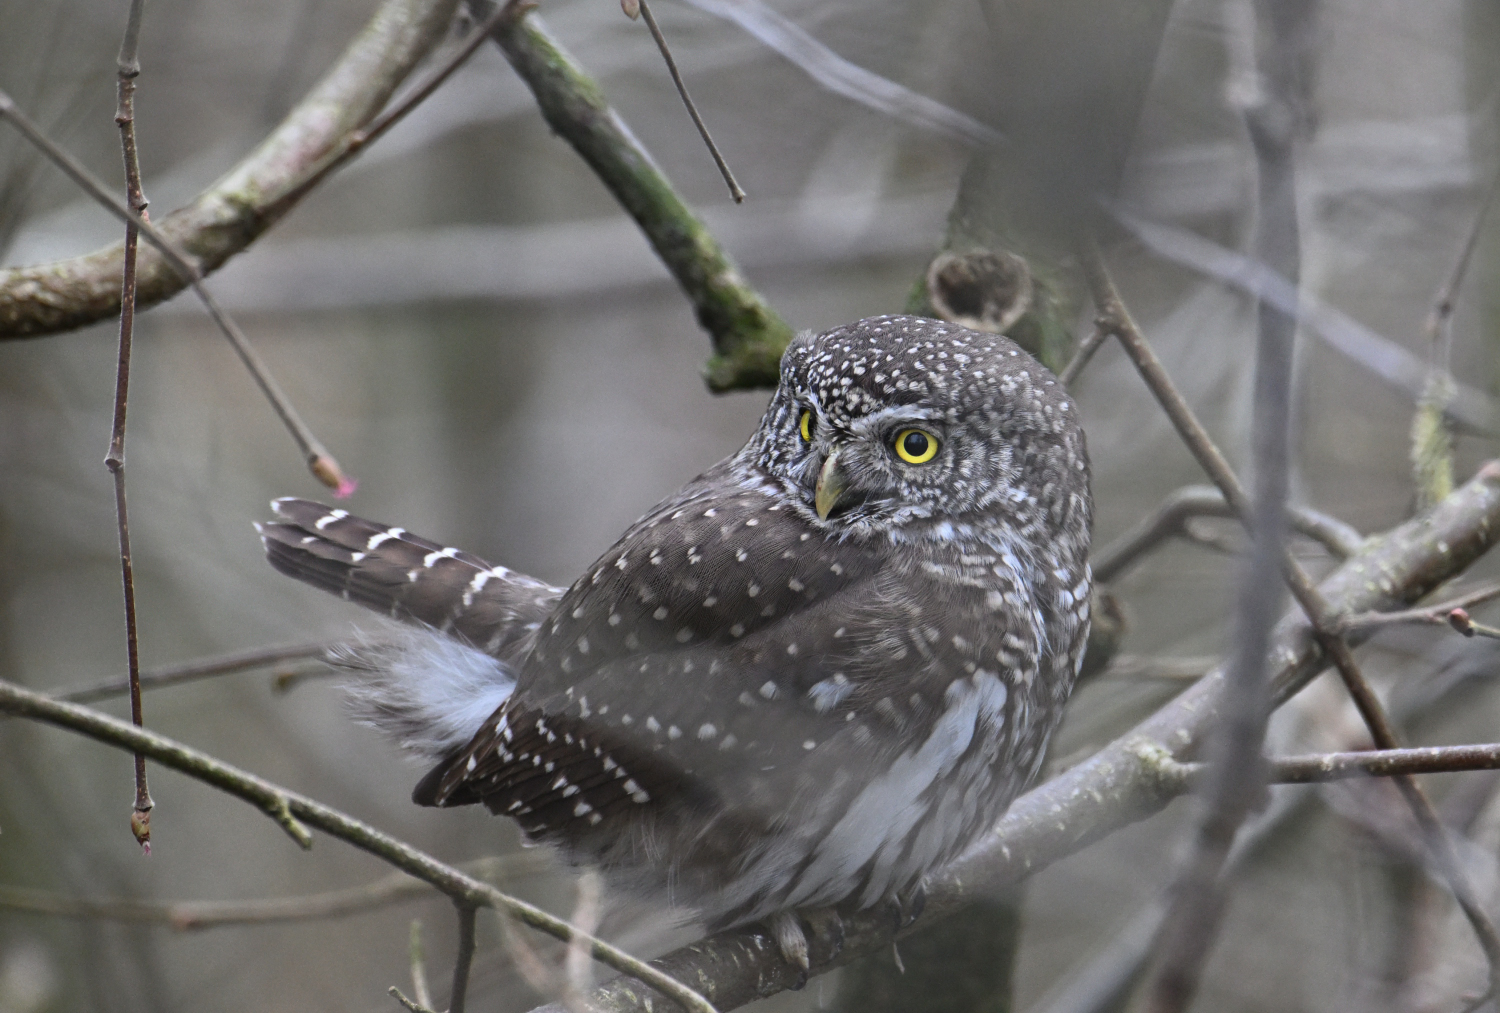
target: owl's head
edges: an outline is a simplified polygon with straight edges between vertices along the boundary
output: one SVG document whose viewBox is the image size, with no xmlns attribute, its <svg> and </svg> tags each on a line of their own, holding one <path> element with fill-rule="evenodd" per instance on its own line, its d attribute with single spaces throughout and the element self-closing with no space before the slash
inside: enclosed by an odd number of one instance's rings
<svg viewBox="0 0 1500 1013">
<path fill-rule="evenodd" d="M 887 315 L 863 320 L 820 334 L 799 336 L 783 355 L 779 386 L 757 431 L 738 458 L 784 488 L 794 508 L 812 524 L 856 536 L 886 534 L 896 538 L 950 537 L 953 523 L 990 527 L 999 521 L 1040 535 L 1089 523 L 1088 460 L 1075 406 L 1053 374 L 1009 339 L 926 318 Z"/>
</svg>

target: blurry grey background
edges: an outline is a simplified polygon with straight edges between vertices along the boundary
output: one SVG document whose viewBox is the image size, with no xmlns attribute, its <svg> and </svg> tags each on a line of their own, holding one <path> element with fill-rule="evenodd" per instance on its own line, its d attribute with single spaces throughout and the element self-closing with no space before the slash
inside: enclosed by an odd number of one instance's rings
<svg viewBox="0 0 1500 1013">
<path fill-rule="evenodd" d="M 498 51 L 486 46 L 443 90 L 212 279 L 317 433 L 361 485 L 348 507 L 565 585 L 649 505 L 741 444 L 767 395 L 709 395 L 698 374 L 709 343 L 647 245 L 574 153 L 551 135 Z M 541 12 L 756 285 L 797 329 L 901 310 L 912 282 L 939 244 L 967 150 L 830 93 L 731 23 L 667 0 L 656 6 L 696 100 L 751 199 L 732 206 L 644 30 L 609 0 L 548 0 Z M 1326 0 L 1318 22 L 1315 132 L 1300 162 L 1304 288 L 1421 358 L 1421 322 L 1462 241 L 1496 158 L 1500 15 L 1482 0 Z M 270 571 L 251 526 L 274 495 L 322 495 L 232 353 L 188 296 L 140 317 L 130 413 L 130 502 L 145 666 L 270 644 L 344 636 L 366 616 Z M 57 691 L 122 672 L 124 655 L 112 496 L 104 466 L 113 386 L 114 326 L 0 344 L 0 678 Z M 155 852 L 145 861 L 129 837 L 130 757 L 58 731 L 0 722 L 0 882 L 87 896 L 220 899 L 292 895 L 369 882 L 385 868 L 329 838 L 304 855 L 257 811 L 153 767 Z M 176 933 L 165 927 L 63 921 L 0 909 L 0 1013 L 71 1009 L 393 1009 L 386 986 L 407 984 L 407 921 L 425 920 L 430 974 L 444 993 L 454 932 L 447 903 L 434 899 L 334 921 Z M 1363 1009 L 1415 939 L 1390 849 L 1336 806 L 1310 806 L 1247 869 L 1198 1009 Z M 146 190 L 159 214 L 185 202 L 244 155 L 325 69 L 375 8 L 372 0 L 153 0 L 147 7 L 137 117 Z M 149 725 L 342 808 L 452 862 L 516 850 L 513 825 L 480 812 L 417 810 L 407 799 L 419 771 L 344 713 L 338 689 L 325 679 L 276 694 L 264 673 L 221 678 L 147 696 Z M 1117 201 L 1132 214 L 1242 249 L 1252 224 L 1253 161 L 1226 94 L 1244 69 L 1238 0 L 1182 0 L 1172 9 Z M 1314 335 L 1300 339 L 1297 498 L 1373 533 L 1409 515 L 1408 398 Z M 1027 3 L 979 0 L 775 0 L 773 6 L 850 61 L 983 119 L 994 111 L 990 32 Z M 0 0 L 0 85 L 108 181 L 120 178 L 112 75 L 126 4 L 99 0 Z M 1254 313 L 1242 293 L 1158 258 L 1121 231 L 1107 247 L 1127 298 L 1177 380 L 1236 462 L 1243 462 Z M 1031 1006 L 1160 887 L 1172 860 L 1178 806 L 1044 872 L 1029 888 L 1016 1008 Z M 1094 462 L 1098 545 L 1199 473 L 1118 352 L 1107 345 L 1078 383 Z M 1222 648 L 1233 561 L 1200 548 L 1174 544 L 1115 588 L 1131 614 L 1128 654 L 1204 655 Z M 0 264 L 28 264 L 83 253 L 119 237 L 116 224 L 0 128 Z M 1454 372 L 1474 388 L 1493 389 L 1500 225 L 1491 221 L 1456 316 Z M 1105 676 L 1079 695 L 1055 753 L 1063 757 L 1122 730 L 1172 689 Z M 1394 678 L 1489 669 L 1484 644 L 1410 631 L 1371 651 L 1371 666 Z M 1497 740 L 1497 698 L 1483 678 L 1466 680 L 1410 730 L 1422 743 Z M 522 1010 L 532 1003 L 483 917 L 472 1008 Z M 573 902 L 569 876 L 559 871 L 506 884 L 563 914 Z M 1461 963 L 1473 941 L 1444 922 L 1439 897 L 1424 944 Z M 831 1000 L 833 983 L 816 981 L 775 1008 L 809 1009 Z M 1460 478 L 1495 450 L 1492 439 L 1460 439 Z M 1336 722 L 1343 702 L 1330 692 L 1314 700 Z M 626 943 L 660 947 L 620 920 Z M 1490 775 L 1441 778 L 1439 793 Z M 1444 998 L 1468 987 L 1450 967 Z M 1494 840 L 1473 859 L 1494 872 Z"/>
</svg>

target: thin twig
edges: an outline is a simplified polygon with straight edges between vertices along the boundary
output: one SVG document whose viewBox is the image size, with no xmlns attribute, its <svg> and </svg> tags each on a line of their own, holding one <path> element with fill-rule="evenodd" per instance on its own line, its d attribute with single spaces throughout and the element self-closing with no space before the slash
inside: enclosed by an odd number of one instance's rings
<svg viewBox="0 0 1500 1013">
<path fill-rule="evenodd" d="M 1343 616 L 1339 619 L 1338 630 L 1343 636 L 1355 632 L 1366 633 L 1391 625 L 1449 625 L 1454 610 L 1466 610 L 1500 597 L 1500 583 L 1489 583 L 1458 597 L 1433 605 L 1412 609 L 1388 612 L 1369 612 Z"/>
<path fill-rule="evenodd" d="M 1116 336 L 1192 453 L 1241 518 L 1249 516 L 1248 502 L 1236 476 L 1171 380 L 1126 309 L 1097 251 L 1092 251 L 1085 264 L 1101 325 Z M 1379 703 L 1361 675 L 1347 644 L 1337 635 L 1339 616 L 1294 558 L 1283 559 L 1283 575 L 1313 627 L 1318 647 L 1341 675 L 1379 748 L 1395 748 L 1399 746 Z M 1433 848 L 1433 856 L 1473 928 L 1489 960 L 1492 978 L 1500 974 L 1500 937 L 1489 917 L 1476 903 L 1465 875 L 1448 854 L 1452 845 L 1420 787 L 1404 776 L 1396 781 Z"/>
<path fill-rule="evenodd" d="M 712 138 L 699 112 L 689 94 L 666 40 L 657 23 L 646 0 L 633 0 L 633 5 L 638 9 L 646 24 L 668 69 L 679 96 L 710 153 L 728 188 L 735 203 L 742 203 L 746 196 Z"/>
<path fill-rule="evenodd" d="M 1272 781 L 1278 783 L 1311 783 L 1365 776 L 1392 776 L 1500 769 L 1500 743 L 1468 745 L 1385 749 L 1280 757 L 1271 760 Z"/>
<path fill-rule="evenodd" d="M 405 996 L 397 986 L 391 986 L 386 992 L 396 999 L 410 1013 L 436 1013 L 438 1012 Z"/>
<path fill-rule="evenodd" d="M 199 901 L 151 902 L 120 898 L 82 898 L 22 887 L 0 885 L 0 909 L 54 917 L 161 925 L 177 932 L 205 931 L 225 927 L 262 926 L 345 917 L 396 904 L 426 899 L 434 895 L 432 884 L 399 872 L 361 886 L 300 896 L 230 901 Z M 545 855 L 536 851 L 460 863 L 457 869 L 484 881 L 542 872 L 549 866 Z"/>
<path fill-rule="evenodd" d="M 333 173 L 386 133 L 429 97 L 482 46 L 490 34 L 505 21 L 522 15 L 535 6 L 534 0 L 515 0 L 495 8 L 484 22 L 471 31 L 460 46 L 445 60 L 399 101 L 375 117 L 367 126 L 349 132 L 292 188 L 281 199 L 281 203 L 289 207 L 302 199 Z"/>
<path fill-rule="evenodd" d="M 409 953 L 413 993 L 413 997 L 417 1005 L 424 1007 L 432 1006 L 425 966 L 425 958 L 422 937 L 422 923 L 420 919 L 412 919 L 409 928 Z"/>
<path fill-rule="evenodd" d="M 1169 494 L 1156 509 L 1127 531 L 1093 554 L 1091 564 L 1095 579 L 1107 583 L 1117 579 L 1151 550 L 1170 538 L 1187 534 L 1185 523 L 1195 517 L 1238 517 L 1217 488 L 1192 484 Z M 1291 530 L 1315 540 L 1337 559 L 1345 559 L 1357 552 L 1365 539 L 1356 529 L 1337 518 L 1308 507 L 1288 506 Z"/>
<path fill-rule="evenodd" d="M 470 904 L 458 903 L 457 908 L 459 927 L 459 937 L 448 1013 L 464 1013 L 472 961 L 475 949 L 476 907 Z"/>
<path fill-rule="evenodd" d="M 144 723 L 141 694 L 137 616 L 126 490 L 126 429 L 135 301 L 138 227 L 136 220 L 126 222 L 113 427 L 105 464 L 113 479 L 123 592 L 126 635 L 128 682 L 132 722 L 140 728 Z M 132 0 L 117 63 L 117 108 L 115 119 L 120 133 L 126 181 L 127 204 L 136 219 L 145 219 L 148 203 L 142 190 L 134 126 L 134 93 L 140 69 L 137 50 L 144 0 Z M 138 751 L 134 757 L 134 799 L 130 822 L 132 834 L 148 856 L 151 849 L 150 813 L 154 807 L 147 780 L 146 757 Z"/>
<path fill-rule="evenodd" d="M 1073 383 L 1092 359 L 1109 335 L 1098 326 L 1094 326 L 1080 343 L 1073 357 L 1058 376 L 1060 383 L 1065 387 L 1071 387 Z"/>
<path fill-rule="evenodd" d="M 277 665 L 283 662 L 326 656 L 330 650 L 338 646 L 337 642 L 318 642 L 257 649 L 201 659 L 176 665 L 159 667 L 139 674 L 139 685 L 143 691 L 163 688 L 208 678 Z M 132 687 L 129 680 L 113 679 L 54 694 L 56 699 L 76 703 L 89 703 L 129 693 Z"/>
<path fill-rule="evenodd" d="M 587 869 L 580 874 L 577 884 L 577 897 L 570 921 L 586 932 L 593 933 L 599 925 L 602 885 L 598 871 Z M 569 991 L 580 998 L 591 985 L 590 976 L 590 963 L 586 953 L 577 943 L 570 943 L 564 961 L 564 973 Z"/>
<path fill-rule="evenodd" d="M 1252 425 L 1255 490 L 1252 506 L 1239 517 L 1251 537 L 1251 553 L 1238 581 L 1233 648 L 1227 668 L 1224 706 L 1200 789 L 1201 811 L 1191 841 L 1191 850 L 1168 889 L 1168 909 L 1155 943 L 1157 967 L 1146 987 L 1146 1008 L 1163 1013 L 1185 1010 L 1192 1001 L 1221 926 L 1226 892 L 1222 875 L 1239 829 L 1263 795 L 1266 774 L 1260 752 L 1270 711 L 1267 650 L 1284 601 L 1280 575 L 1287 553 L 1291 396 L 1297 316 L 1259 300 Z M 1272 60 L 1279 65 L 1265 76 L 1265 99 L 1246 111 L 1245 118 L 1255 148 L 1258 185 L 1256 247 L 1261 258 L 1295 284 L 1301 272 L 1293 145 L 1299 120 L 1284 52 L 1307 27 L 1304 14 L 1272 13 Z"/>
<path fill-rule="evenodd" d="M 236 352 L 298 446 L 311 472 L 340 496 L 346 496 L 354 492 L 355 482 L 342 474 L 337 462 L 311 432 L 244 333 L 222 308 L 204 284 L 201 271 L 159 230 L 145 218 L 137 218 L 128 206 L 122 203 L 77 159 L 50 139 L 16 105 L 7 93 L 0 91 L 0 118 L 9 119 L 25 137 L 81 188 L 128 226 L 135 225 L 193 290 Z"/>
<path fill-rule="evenodd" d="M 1452 267 L 1436 293 L 1424 324 L 1424 333 L 1428 347 L 1427 374 L 1411 423 L 1410 454 L 1418 509 L 1423 509 L 1450 492 L 1453 485 L 1454 445 L 1452 428 L 1447 419 L 1447 410 L 1457 396 L 1458 388 L 1451 371 L 1452 319 L 1458 291 L 1466 275 L 1488 211 L 1500 182 L 1500 173 L 1491 177 L 1476 212 L 1463 245 Z"/>
<path fill-rule="evenodd" d="M 1482 235 L 1482 226 L 1500 188 L 1500 171 L 1496 171 L 1491 178 L 1476 210 L 1465 243 L 1446 277 L 1436 293 L 1424 323 L 1423 332 L 1431 350 L 1441 349 L 1446 354 L 1446 336 L 1455 309 L 1457 294 L 1465 279 L 1475 250 Z"/>
<path fill-rule="evenodd" d="M 581 934 L 566 922 L 472 877 L 391 836 L 332 807 L 272 783 L 169 738 L 78 705 L 64 703 L 0 679 L 0 710 L 64 728 L 127 751 L 140 751 L 159 764 L 170 767 L 232 795 L 258 805 L 305 848 L 313 843 L 304 823 L 340 839 L 437 888 L 456 903 L 495 907 L 524 923 L 566 943 L 580 934 L 595 958 L 671 997 L 687 1009 L 713 1013 L 713 1006 L 699 994 L 667 974 L 594 937 Z"/>
</svg>

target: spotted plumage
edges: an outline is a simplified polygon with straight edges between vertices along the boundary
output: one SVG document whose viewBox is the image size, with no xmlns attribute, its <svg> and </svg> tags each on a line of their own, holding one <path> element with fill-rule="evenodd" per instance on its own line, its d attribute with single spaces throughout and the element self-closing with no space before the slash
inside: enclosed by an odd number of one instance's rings
<svg viewBox="0 0 1500 1013">
<path fill-rule="evenodd" d="M 716 926 L 777 917 L 798 907 L 875 904 L 901 896 L 991 825 L 1036 770 L 1076 675 L 1088 626 L 1090 501 L 1086 452 L 1074 405 L 1053 376 L 1008 339 L 917 317 L 879 317 L 795 341 L 783 357 L 780 385 L 750 442 L 645 515 L 565 592 L 456 551 L 304 501 L 277 501 L 282 521 L 262 527 L 272 564 L 286 573 L 439 632 L 451 656 L 424 664 L 433 636 L 374 651 L 365 668 L 406 673 L 375 691 L 374 714 L 439 760 L 413 793 L 422 805 L 481 804 L 517 820 L 529 835 L 599 867 L 620 889 L 665 898 Z M 450 714 L 462 711 L 470 725 L 461 734 Z"/>
</svg>

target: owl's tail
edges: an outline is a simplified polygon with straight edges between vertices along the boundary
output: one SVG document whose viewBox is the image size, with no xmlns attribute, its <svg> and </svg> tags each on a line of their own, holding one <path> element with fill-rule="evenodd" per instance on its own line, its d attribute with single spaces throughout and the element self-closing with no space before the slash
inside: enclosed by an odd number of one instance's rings
<svg viewBox="0 0 1500 1013">
<path fill-rule="evenodd" d="M 405 747 L 430 758 L 442 758 L 466 742 L 514 689 L 514 670 L 529 649 L 536 629 L 564 592 L 559 589 L 391 526 L 368 521 L 313 501 L 288 498 L 271 503 L 280 520 L 257 525 L 271 565 L 280 572 L 409 624 L 340 650 L 334 661 L 362 676 L 351 693 L 362 717 L 396 736 Z"/>
</svg>

